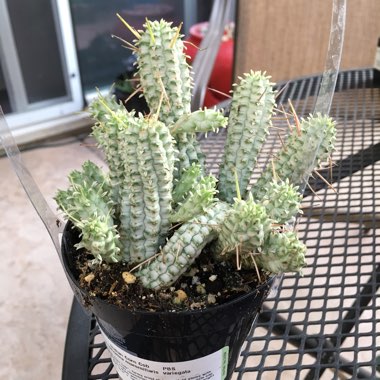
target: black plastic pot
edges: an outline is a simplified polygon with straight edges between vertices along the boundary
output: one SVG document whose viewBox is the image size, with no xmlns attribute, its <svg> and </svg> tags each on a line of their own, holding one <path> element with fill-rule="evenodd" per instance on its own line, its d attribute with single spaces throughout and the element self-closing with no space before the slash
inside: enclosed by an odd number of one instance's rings
<svg viewBox="0 0 380 380">
<path fill-rule="evenodd" d="M 92 297 L 85 291 L 79 288 L 73 263 L 73 257 L 77 254 L 74 246 L 79 240 L 77 231 L 67 226 L 62 241 L 62 257 L 68 279 L 77 298 L 84 307 L 95 315 L 101 328 L 108 338 L 120 348 L 140 358 L 156 362 L 182 362 L 202 358 L 224 348 L 229 347 L 228 367 L 226 379 L 230 378 L 234 370 L 241 347 L 270 289 L 273 280 L 271 279 L 250 293 L 239 297 L 227 303 L 202 310 L 179 312 L 155 312 L 133 311 L 122 309 L 103 300 Z"/>
</svg>

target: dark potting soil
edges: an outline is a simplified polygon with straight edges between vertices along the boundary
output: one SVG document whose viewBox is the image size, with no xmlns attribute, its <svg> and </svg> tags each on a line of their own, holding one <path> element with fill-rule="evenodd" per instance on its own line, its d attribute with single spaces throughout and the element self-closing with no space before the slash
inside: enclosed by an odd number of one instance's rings
<svg viewBox="0 0 380 380">
<path fill-rule="evenodd" d="M 226 262 L 218 263 L 209 261 L 207 254 L 201 255 L 188 272 L 182 275 L 180 279 L 169 288 L 162 290 L 155 291 L 143 288 L 139 282 L 128 284 L 124 281 L 122 273 L 131 270 L 127 264 L 121 263 L 109 264 L 105 263 L 90 265 L 92 256 L 80 249 L 75 263 L 79 276 L 80 286 L 85 289 L 92 296 L 100 298 L 118 306 L 132 310 L 159 311 L 177 311 L 201 309 L 212 306 L 222 304 L 248 292 L 254 289 L 268 278 L 265 273 L 260 272 L 260 281 L 255 270 L 237 270 L 233 263 Z"/>
</svg>

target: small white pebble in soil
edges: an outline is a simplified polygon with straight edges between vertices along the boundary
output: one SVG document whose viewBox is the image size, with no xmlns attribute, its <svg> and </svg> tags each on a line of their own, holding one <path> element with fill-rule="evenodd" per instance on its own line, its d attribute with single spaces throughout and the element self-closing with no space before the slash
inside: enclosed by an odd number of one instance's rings
<svg viewBox="0 0 380 380">
<path fill-rule="evenodd" d="M 189 286 L 185 283 L 181 283 L 181 288 L 183 289 L 185 289 Z"/>
<path fill-rule="evenodd" d="M 204 305 L 204 303 L 202 302 L 195 302 L 190 305 L 190 309 L 194 310 L 195 309 L 201 309 Z"/>
<path fill-rule="evenodd" d="M 198 268 L 191 268 L 191 269 L 183 275 L 187 276 L 192 277 L 197 273 L 199 272 Z"/>
<path fill-rule="evenodd" d="M 84 279 L 89 285 L 91 282 L 95 277 L 96 276 L 92 273 L 88 274 L 88 275 L 84 277 Z"/>
<path fill-rule="evenodd" d="M 142 296 L 141 299 L 144 300 L 146 299 L 146 296 Z"/>
<path fill-rule="evenodd" d="M 136 282 L 136 278 L 132 273 L 125 271 L 126 272 L 122 272 L 122 277 L 125 283 L 128 284 L 132 284 Z"/>
<path fill-rule="evenodd" d="M 211 294 L 208 294 L 207 300 L 209 304 L 212 304 L 216 303 L 216 297 L 215 295 L 210 293 Z"/>
<path fill-rule="evenodd" d="M 212 282 L 213 282 L 217 279 L 217 275 L 212 275 L 209 277 L 209 281 Z"/>
<path fill-rule="evenodd" d="M 199 277 L 198 276 L 194 276 L 192 279 L 192 285 L 198 284 L 199 282 Z"/>
<path fill-rule="evenodd" d="M 205 288 L 202 284 L 198 284 L 196 287 L 196 292 L 199 294 L 204 294 L 206 293 L 206 289 Z"/>
<path fill-rule="evenodd" d="M 162 293 L 159 293 L 160 298 L 164 299 L 162 300 L 167 300 L 171 298 L 171 294 L 164 293 L 160 292 Z M 153 293 L 152 296 L 153 298 Z"/>
</svg>

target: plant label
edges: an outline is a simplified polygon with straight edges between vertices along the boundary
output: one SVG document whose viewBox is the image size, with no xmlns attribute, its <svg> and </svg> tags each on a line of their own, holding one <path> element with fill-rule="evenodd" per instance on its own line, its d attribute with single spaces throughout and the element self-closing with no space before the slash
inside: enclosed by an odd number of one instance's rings
<svg viewBox="0 0 380 380">
<path fill-rule="evenodd" d="M 193 360 L 181 362 L 159 362 L 151 361 L 139 358 L 130 353 L 125 351 L 112 341 L 102 332 L 107 347 L 110 353 L 112 361 L 119 375 L 120 379 L 125 380 L 224 380 L 227 374 L 229 346 L 227 346 L 211 354 L 201 358 Z"/>
</svg>

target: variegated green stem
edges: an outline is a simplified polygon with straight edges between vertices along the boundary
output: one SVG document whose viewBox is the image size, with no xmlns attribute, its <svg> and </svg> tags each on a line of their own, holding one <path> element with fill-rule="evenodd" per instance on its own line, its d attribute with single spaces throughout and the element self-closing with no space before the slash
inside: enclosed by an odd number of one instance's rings
<svg viewBox="0 0 380 380">
<path fill-rule="evenodd" d="M 130 190 L 126 184 L 125 178 L 119 191 L 120 202 L 119 205 L 119 230 L 120 240 L 122 244 L 122 253 L 124 261 L 129 262 L 131 257 L 130 258 L 131 246 L 131 228 L 130 224 L 131 220 L 131 203 Z"/>
<path fill-rule="evenodd" d="M 216 237 L 216 228 L 222 222 L 229 207 L 228 205 L 220 202 L 211 207 L 202 215 L 184 224 L 176 231 L 163 248 L 160 254 L 136 273 L 145 288 L 154 289 L 158 289 L 167 287 L 174 283 L 182 274 L 188 270 L 195 260 L 200 254 L 205 246 Z"/>
<path fill-rule="evenodd" d="M 78 221 L 76 225 L 81 231 L 81 241 L 76 245 L 77 249 L 84 248 L 94 256 L 94 261 L 99 263 L 103 261 L 110 263 L 120 262 L 123 258 L 121 253 L 119 237 L 116 227 L 117 226 L 112 224 L 112 219 L 102 215 L 93 217 L 87 220 Z"/>
<path fill-rule="evenodd" d="M 100 123 L 107 122 L 109 118 L 110 112 L 125 111 L 125 107 L 120 103 L 117 100 L 115 96 L 103 96 L 99 94 L 98 97 L 93 100 L 89 105 L 88 109 L 91 115 L 96 121 Z"/>
<path fill-rule="evenodd" d="M 69 175 L 69 179 L 70 185 L 67 190 L 59 190 L 54 198 L 62 211 L 71 219 L 75 220 L 88 219 L 95 215 L 113 216 L 112 203 L 111 205 L 108 197 L 110 189 L 109 179 L 98 166 L 90 161 L 86 161 L 82 166 L 82 170 L 74 170 Z"/>
<path fill-rule="evenodd" d="M 298 187 L 291 184 L 287 178 L 286 181 L 274 180 L 267 185 L 267 191 L 260 202 L 265 208 L 268 215 L 275 223 L 282 224 L 288 222 L 298 214 L 302 214 L 301 206 L 302 196 L 299 191 Z"/>
<path fill-rule="evenodd" d="M 177 122 L 181 116 L 190 114 L 191 94 L 191 82 L 190 71 L 183 50 L 184 46 L 179 34 L 178 28 L 172 27 L 170 23 L 162 21 L 146 21 L 145 30 L 141 32 L 141 36 L 136 42 L 137 51 L 138 73 L 145 98 L 153 115 L 159 112 L 159 120 L 170 126 Z M 193 133 L 177 132 L 176 137 L 178 153 L 177 158 L 175 177 L 179 178 L 184 170 L 194 162 L 204 163 L 204 158 L 200 146 Z M 207 118 L 212 119 L 211 113 L 207 113 Z"/>
<path fill-rule="evenodd" d="M 182 115 L 175 124 L 170 127 L 170 131 L 173 136 L 180 133 L 184 133 L 193 134 L 197 133 L 218 132 L 219 128 L 224 128 L 227 126 L 228 118 L 224 117 L 222 112 L 217 110 L 209 109 L 202 109 L 189 114 Z"/>
<path fill-rule="evenodd" d="M 261 252 L 261 254 L 254 256 L 257 265 L 264 270 L 271 273 L 276 274 L 287 272 L 300 272 L 306 263 L 305 260 L 306 247 L 303 243 L 299 241 L 295 232 L 291 231 L 282 232 L 278 231 L 273 231 L 268 238 Z M 247 266 L 253 268 L 252 261 L 246 260 Z"/>
<path fill-rule="evenodd" d="M 194 184 L 194 185 L 190 190 L 185 199 L 179 205 L 169 219 L 174 223 L 185 222 L 195 217 L 204 213 L 207 208 L 208 208 L 216 201 L 215 196 L 217 192 L 216 187 L 217 180 L 214 176 L 210 175 L 200 179 L 200 181 Z"/>
<path fill-rule="evenodd" d="M 296 186 L 306 183 L 314 168 L 328 159 L 333 150 L 336 137 L 336 131 L 335 124 L 332 119 L 327 116 L 318 115 L 316 116 L 311 116 L 306 119 L 301 120 L 301 126 L 299 131 L 294 128 L 293 132 L 289 135 L 287 140 L 273 161 L 269 164 L 253 187 L 251 191 L 256 200 L 261 200 L 267 191 L 267 185 L 271 182 L 274 177 L 283 181 L 289 179 L 290 183 Z"/>
<path fill-rule="evenodd" d="M 122 158 L 125 163 L 125 181 L 122 187 L 126 189 L 126 199 L 121 200 L 129 206 L 129 216 L 125 220 L 127 231 L 130 238 L 129 244 L 130 262 L 140 262 L 154 255 L 159 250 L 159 246 L 163 243 L 170 227 L 169 216 L 171 212 L 171 194 L 173 180 L 172 176 L 174 159 L 174 147 L 169 148 L 171 137 L 169 131 L 164 124 L 153 119 L 144 119 L 141 115 L 135 122 L 122 132 L 124 137 L 122 144 Z M 121 222 L 121 229 L 124 229 L 124 221 L 122 217 Z"/>
<path fill-rule="evenodd" d="M 176 156 L 177 152 L 175 145 L 175 141 L 170 133 L 168 128 L 162 123 L 158 122 L 154 122 L 157 133 L 157 143 L 161 148 L 153 152 L 153 156 L 155 168 L 158 178 L 158 189 L 160 196 L 160 211 L 161 221 L 160 242 L 160 246 L 165 243 L 165 241 L 168 232 L 171 226 L 170 217 L 172 210 L 172 198 Z M 163 172 L 166 174 L 159 174 Z"/>
<path fill-rule="evenodd" d="M 192 188 L 199 182 L 202 177 L 203 169 L 199 163 L 194 163 L 185 170 L 184 170 L 180 178 L 174 181 L 174 188 L 172 194 L 173 202 L 173 206 L 176 207 L 176 205 L 186 199 Z"/>
<path fill-rule="evenodd" d="M 189 135 L 191 134 L 181 133 L 176 136 L 177 158 L 176 165 L 175 177 L 176 179 L 180 178 L 185 170 L 191 167 L 193 163 L 199 164 L 202 168 L 202 172 L 206 171 L 205 170 L 205 157 L 202 152 L 201 147 L 195 136 Z"/>
<path fill-rule="evenodd" d="M 137 53 L 138 73 L 145 98 L 152 113 L 159 113 L 159 120 L 163 122 L 167 125 L 173 124 L 184 114 L 190 113 L 191 93 L 191 82 L 189 66 L 186 62 L 186 57 L 183 52 L 184 45 L 180 37 L 178 28 L 170 26 L 172 25 L 164 20 L 158 21 L 147 21 L 144 25 L 145 29 L 141 33 L 141 37 L 136 41 Z"/>
<path fill-rule="evenodd" d="M 176 157 L 178 153 L 176 146 L 176 141 L 172 136 L 169 130 L 165 125 L 160 123 L 157 128 L 157 132 L 159 137 L 159 139 L 162 143 L 163 150 L 166 155 L 166 158 L 168 169 L 172 174 L 171 179 L 174 174 L 175 168 Z"/>
<path fill-rule="evenodd" d="M 235 172 L 238 178 L 239 186 L 243 198 L 245 198 L 251 176 L 257 161 L 257 157 L 268 134 L 275 103 L 274 92 L 269 78 L 260 72 L 252 72 L 239 79 L 240 83 L 235 88 L 229 117 L 227 137 L 219 175 L 219 186 L 220 198 L 225 201 L 232 203 L 237 194 L 236 192 Z"/>
<path fill-rule="evenodd" d="M 93 134 L 101 147 L 103 148 L 110 171 L 110 177 L 113 191 L 112 194 L 116 207 L 117 216 L 120 222 L 119 232 L 122 245 L 122 255 L 124 261 L 130 261 L 130 217 L 131 211 L 129 195 L 129 189 L 126 184 L 125 178 L 126 172 L 123 147 L 125 145 L 126 131 L 130 129 L 138 129 L 139 125 L 138 120 L 134 113 L 130 113 L 124 109 L 118 109 L 112 108 L 101 97 L 97 100 L 100 104 L 99 107 L 104 107 L 103 122 L 93 128 Z"/>
<path fill-rule="evenodd" d="M 242 200 L 236 199 L 234 204 L 221 225 L 218 230 L 218 238 L 212 248 L 216 258 L 220 260 L 224 260 L 236 255 L 236 251 L 240 254 L 259 251 L 271 230 L 271 221 L 266 212 L 264 206 L 255 203 L 251 196 L 246 200 Z"/>
<path fill-rule="evenodd" d="M 117 104 L 115 100 L 100 96 L 92 102 L 90 108 L 94 117 L 97 117 L 99 122 L 94 125 L 92 133 L 98 144 L 104 151 L 106 160 L 109 167 L 110 178 L 112 186 L 112 197 L 116 205 L 120 205 L 120 187 L 124 177 L 124 163 L 121 159 L 121 155 L 119 150 L 120 144 L 120 135 L 123 128 L 127 128 L 129 124 L 134 122 L 134 112 L 129 113 L 122 105 Z"/>
<path fill-rule="evenodd" d="M 101 170 L 93 163 L 87 160 L 82 167 L 82 171 L 74 171 L 69 175 L 70 187 L 66 190 L 59 190 L 55 198 L 59 208 L 63 211 L 66 217 L 73 222 L 74 225 L 80 229 L 82 238 L 77 247 L 80 248 L 84 247 L 94 256 L 96 261 L 116 262 L 121 260 L 119 237 L 113 219 L 114 212 L 112 203 L 109 196 L 110 190 L 110 185 L 108 179 Z"/>
</svg>

